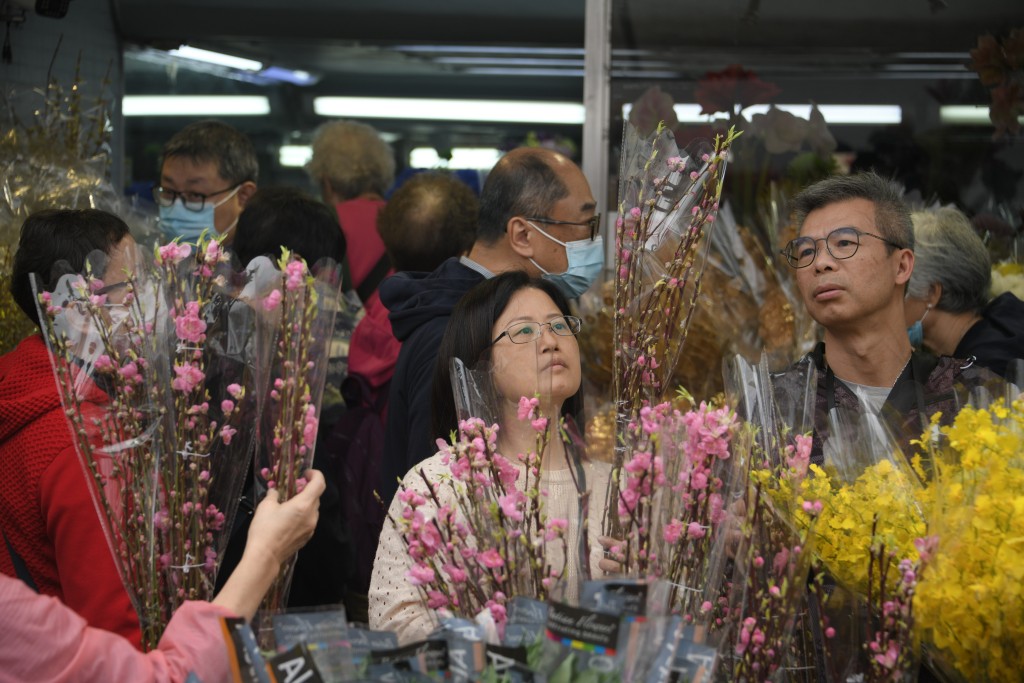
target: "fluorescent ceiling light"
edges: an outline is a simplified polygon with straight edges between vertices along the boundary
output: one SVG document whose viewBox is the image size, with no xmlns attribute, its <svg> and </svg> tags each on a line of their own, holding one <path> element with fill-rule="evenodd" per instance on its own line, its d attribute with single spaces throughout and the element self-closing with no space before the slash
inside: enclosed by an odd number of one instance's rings
<svg viewBox="0 0 1024 683">
<path fill-rule="evenodd" d="M 181 95 L 160 96 L 130 95 L 122 99 L 122 111 L 124 116 L 256 116 L 270 114 L 270 104 L 267 96 L 215 96 Z"/>
<path fill-rule="evenodd" d="M 176 49 L 167 52 L 172 55 L 181 58 L 204 62 L 247 71 L 260 71 L 264 65 L 258 61 L 192 47 L 183 45 Z"/>
<path fill-rule="evenodd" d="M 290 144 L 284 144 L 279 149 L 279 162 L 281 166 L 288 167 L 303 167 L 312 159 L 312 148 L 310 145 Z M 379 137 L 385 142 L 390 144 L 399 140 L 401 136 L 397 133 L 378 131 Z"/>
<path fill-rule="evenodd" d="M 309 162 L 312 157 L 312 148 L 308 145 L 282 145 L 279 149 L 279 162 L 282 167 L 303 167 Z"/>
<path fill-rule="evenodd" d="M 828 125 L 870 125 L 899 124 L 902 120 L 902 108 L 897 105 L 817 105 Z M 724 113 L 713 116 L 700 114 L 701 106 L 697 104 L 676 104 L 673 108 L 680 123 L 705 123 L 716 118 L 721 119 L 725 118 Z M 805 119 L 809 117 L 813 105 L 799 104 L 777 104 L 776 108 L 790 113 Z M 753 114 L 766 114 L 771 105 L 753 105 L 743 110 L 743 115 L 749 120 Z M 623 116 L 627 118 L 633 105 L 626 103 L 623 107 Z"/>
<path fill-rule="evenodd" d="M 898 124 L 902 122 L 902 108 L 897 105 L 832 105 L 825 104 L 817 106 L 826 122 L 833 125 Z M 805 119 L 809 118 L 812 109 L 812 105 L 792 105 L 782 104 L 775 107 Z M 757 113 L 766 113 L 770 105 L 758 105 L 744 110 L 744 114 L 748 116 Z"/>
<path fill-rule="evenodd" d="M 573 55 L 584 56 L 584 50 L 580 48 L 528 47 L 513 47 L 446 45 L 398 45 L 390 49 L 401 52 L 451 54 L 510 54 L 533 55 Z"/>
<path fill-rule="evenodd" d="M 437 168 L 457 169 L 490 170 L 501 157 L 501 152 L 493 148 L 451 148 L 451 160 L 443 159 L 437 154 L 436 149 L 428 147 L 421 147 L 412 149 L 409 159 L 409 163 L 412 168 L 430 169 Z"/>
<path fill-rule="evenodd" d="M 330 117 L 493 122 L 510 122 L 564 124 L 583 124 L 585 111 L 583 104 L 568 102 L 537 102 L 486 100 L 453 100 L 401 98 L 343 97 L 319 97 L 314 99 L 314 110 L 317 115 Z"/>
<path fill-rule="evenodd" d="M 989 106 L 983 105 L 948 105 L 940 107 L 940 120 L 942 124 L 951 125 L 992 125 Z M 1017 118 L 1024 125 L 1024 115 Z"/>
</svg>

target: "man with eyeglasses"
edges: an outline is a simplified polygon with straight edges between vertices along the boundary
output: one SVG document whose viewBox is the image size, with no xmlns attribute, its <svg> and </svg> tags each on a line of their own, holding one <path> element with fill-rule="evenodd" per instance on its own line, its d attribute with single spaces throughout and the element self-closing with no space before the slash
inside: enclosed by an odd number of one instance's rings
<svg viewBox="0 0 1024 683">
<path fill-rule="evenodd" d="M 240 213 L 257 188 L 258 164 L 254 147 L 246 136 L 229 125 L 212 119 L 190 124 L 173 136 L 163 147 L 160 180 L 153 192 L 159 210 L 160 224 L 168 239 L 179 238 L 185 242 L 195 243 L 204 230 L 214 235 L 225 235 L 225 244 L 229 244 Z"/>
<path fill-rule="evenodd" d="M 431 433 L 431 388 L 439 345 L 452 310 L 460 298 L 479 281 L 516 269 L 553 281 L 570 298 L 578 297 L 595 281 L 603 266 L 603 242 L 599 233 L 600 216 L 588 182 L 577 165 L 561 154 L 542 148 L 520 148 L 507 153 L 490 172 L 482 190 L 475 242 L 467 256 L 448 259 L 431 273 L 399 273 L 381 284 L 381 299 L 389 310 L 393 329 L 402 346 L 391 387 L 380 491 L 383 500 L 392 499 L 399 479 L 415 465 L 436 452 L 436 438 L 449 435 Z"/>
<path fill-rule="evenodd" d="M 824 339 L 803 361 L 775 378 L 780 399 L 802 404 L 801 365 L 805 371 L 811 363 L 817 374 L 812 462 L 820 464 L 838 452 L 838 440 L 829 441 L 831 416 L 844 414 L 849 425 L 865 414 L 881 417 L 881 422 L 868 420 L 877 438 L 884 439 L 887 428 L 910 458 L 910 439 L 920 438 L 933 414 L 941 410 L 944 422 L 951 421 L 959 404 L 956 391 L 988 380 L 992 376 L 960 360 L 912 352 L 904 316 L 904 294 L 914 266 L 914 233 L 909 211 L 902 200 L 902 187 L 873 173 L 830 177 L 805 189 L 793 201 L 799 235 L 780 252 L 793 272 L 799 293 L 811 317 L 824 328 Z"/>
</svg>

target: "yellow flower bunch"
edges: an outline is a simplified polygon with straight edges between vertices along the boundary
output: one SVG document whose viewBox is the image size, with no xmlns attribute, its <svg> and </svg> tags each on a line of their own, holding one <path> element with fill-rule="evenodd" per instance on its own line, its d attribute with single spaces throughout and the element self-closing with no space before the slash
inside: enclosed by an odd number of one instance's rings
<svg viewBox="0 0 1024 683">
<path fill-rule="evenodd" d="M 963 408 L 952 426 L 942 429 L 950 446 L 934 455 L 934 476 L 928 492 L 930 532 L 939 538 L 933 557 L 927 559 L 914 603 L 921 632 L 968 681 L 999 681 L 1020 679 L 1019 655 L 1024 649 L 1024 401 L 1017 399 L 1009 410 L 1000 401 L 987 410 Z"/>
<path fill-rule="evenodd" d="M 869 467 L 852 483 L 844 484 L 839 477 L 817 465 L 810 465 L 811 475 L 802 480 L 794 496 L 787 481 L 781 481 L 770 494 L 777 506 L 787 501 L 795 501 L 789 511 L 801 529 L 807 529 L 814 517 L 815 552 L 834 577 L 862 594 L 867 592 L 870 549 L 874 543 L 881 543 L 898 558 L 916 561 L 919 557 L 913 541 L 926 534 L 926 526 L 917 500 L 922 490 L 915 476 L 908 468 L 896 466 L 889 460 L 883 460 Z M 892 573 L 890 591 L 895 589 L 900 577 Z M 764 477 L 768 472 L 760 471 L 753 474 L 755 482 Z"/>
</svg>

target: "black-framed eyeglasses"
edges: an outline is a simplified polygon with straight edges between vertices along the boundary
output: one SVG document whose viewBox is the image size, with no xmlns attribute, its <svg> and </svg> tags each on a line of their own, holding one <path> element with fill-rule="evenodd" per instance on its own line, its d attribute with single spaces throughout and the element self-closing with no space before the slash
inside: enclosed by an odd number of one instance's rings
<svg viewBox="0 0 1024 683">
<path fill-rule="evenodd" d="M 832 257 L 838 260 L 848 259 L 855 255 L 860 245 L 860 236 L 864 235 L 873 237 L 893 247 L 900 249 L 904 247 L 881 236 L 852 227 L 841 227 L 833 230 L 823 238 L 800 237 L 790 241 L 780 254 L 785 256 L 790 266 L 797 269 L 809 266 L 814 262 L 818 252 L 818 242 L 824 242 L 829 253 Z"/>
<path fill-rule="evenodd" d="M 544 217 L 531 217 L 523 216 L 524 220 L 533 221 L 549 224 L 560 225 L 585 226 L 589 228 L 590 234 L 590 239 L 594 240 L 600 229 L 601 220 L 602 214 L 598 213 L 586 221 L 580 222 L 557 220 Z"/>
<path fill-rule="evenodd" d="M 492 346 L 504 337 L 508 337 L 511 342 L 517 344 L 523 344 L 539 339 L 542 335 L 544 326 L 548 326 L 554 334 L 561 336 L 575 336 L 581 330 L 582 324 L 581 319 L 575 316 L 568 315 L 554 317 L 547 322 L 525 321 L 518 321 L 511 324 L 491 342 Z"/>
<path fill-rule="evenodd" d="M 222 190 L 206 194 L 188 191 L 180 192 L 168 189 L 158 186 L 153 188 L 153 195 L 154 199 L 159 206 L 170 207 L 178 197 L 181 197 L 184 207 L 188 210 L 195 212 L 199 212 L 204 209 L 206 201 L 211 198 L 238 188 L 242 183 L 238 183 Z"/>
</svg>

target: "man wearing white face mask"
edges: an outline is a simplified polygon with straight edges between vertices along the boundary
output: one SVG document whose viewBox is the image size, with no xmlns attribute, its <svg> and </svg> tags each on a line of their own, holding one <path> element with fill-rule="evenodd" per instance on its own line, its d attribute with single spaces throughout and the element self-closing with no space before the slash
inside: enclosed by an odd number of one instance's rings
<svg viewBox="0 0 1024 683">
<path fill-rule="evenodd" d="M 396 480 L 417 463 L 434 454 L 436 447 L 430 425 L 433 367 L 448 318 L 459 299 L 479 281 L 513 269 L 553 281 L 570 299 L 580 296 L 597 278 L 603 266 L 603 240 L 599 233 L 600 217 L 589 184 L 577 165 L 561 154 L 543 148 L 520 148 L 507 153 L 490 172 L 482 190 L 476 240 L 467 256 L 449 259 L 431 273 L 400 273 L 381 283 L 381 300 L 390 312 L 391 327 L 402 346 L 391 387 L 380 491 L 383 500 L 390 500 L 396 489 Z"/>
<path fill-rule="evenodd" d="M 229 244 L 240 213 L 257 188 L 258 165 L 253 145 L 245 135 L 228 125 L 213 119 L 191 124 L 174 135 L 163 148 L 160 182 L 154 189 L 154 198 L 158 204 L 161 226 L 168 239 L 179 238 L 186 242 L 195 242 L 205 229 L 213 236 L 225 235 L 225 244 Z"/>
</svg>

